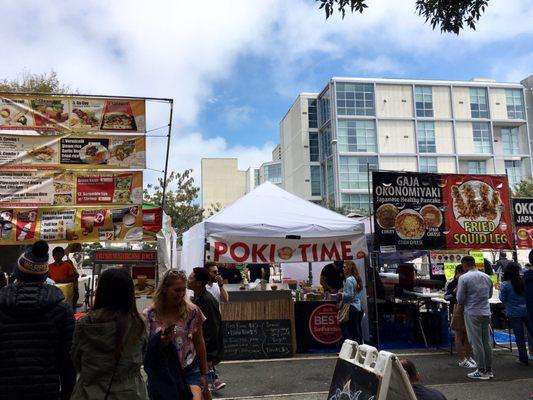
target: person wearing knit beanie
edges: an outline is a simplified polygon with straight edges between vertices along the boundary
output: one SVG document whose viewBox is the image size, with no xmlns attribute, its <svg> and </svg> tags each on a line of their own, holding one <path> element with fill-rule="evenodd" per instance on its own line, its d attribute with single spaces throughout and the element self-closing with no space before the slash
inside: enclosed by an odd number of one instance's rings
<svg viewBox="0 0 533 400">
<path fill-rule="evenodd" d="M 40 240 L 29 246 L 19 258 L 14 272 L 14 276 L 18 281 L 27 282 L 45 282 L 48 276 L 49 246 L 45 241 Z"/>
</svg>

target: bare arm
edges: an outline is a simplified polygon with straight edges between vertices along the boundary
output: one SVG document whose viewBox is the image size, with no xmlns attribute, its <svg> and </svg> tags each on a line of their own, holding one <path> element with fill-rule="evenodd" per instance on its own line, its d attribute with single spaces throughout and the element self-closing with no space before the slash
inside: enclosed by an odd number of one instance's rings
<svg viewBox="0 0 533 400">
<path fill-rule="evenodd" d="M 207 375 L 209 368 L 208 368 L 206 348 L 203 336 L 203 330 L 201 325 L 198 330 L 194 333 L 192 338 L 193 342 L 200 364 L 200 368 L 202 375 Z"/>
<path fill-rule="evenodd" d="M 229 299 L 229 295 L 227 291 L 224 286 L 220 286 L 220 299 L 221 303 L 228 303 Z"/>
</svg>

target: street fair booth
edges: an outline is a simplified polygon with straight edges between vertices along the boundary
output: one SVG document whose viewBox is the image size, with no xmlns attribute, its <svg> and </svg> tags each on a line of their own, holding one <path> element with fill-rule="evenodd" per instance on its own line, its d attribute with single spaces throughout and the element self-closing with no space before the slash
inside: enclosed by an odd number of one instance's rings
<svg viewBox="0 0 533 400">
<path fill-rule="evenodd" d="M 375 330 L 378 346 L 392 348 L 441 346 L 450 342 L 449 318 L 452 311 L 448 309 L 448 302 L 444 298 L 444 288 L 446 281 L 453 279 L 456 267 L 465 255 L 473 255 L 478 269 L 490 273 L 490 268 L 486 267 L 487 251 L 515 250 L 515 246 L 507 177 L 498 175 L 476 175 L 373 171 L 373 204 L 374 214 L 372 250 L 371 254 L 376 273 L 384 288 L 383 293 L 370 301 L 376 305 L 376 323 Z M 497 289 L 491 302 L 495 316 L 499 315 L 500 308 Z M 404 258 L 406 252 L 420 256 L 416 263 L 410 262 Z M 493 327 L 501 325 L 495 317 Z M 495 285 L 498 277 L 491 275 Z"/>
<path fill-rule="evenodd" d="M 218 213 L 193 227 L 184 234 L 181 264 L 189 273 L 194 267 L 203 265 L 205 260 L 223 264 L 248 263 L 300 263 L 307 270 L 309 263 L 336 260 L 352 260 L 357 262 L 361 277 L 365 277 L 364 262 L 367 250 L 363 224 L 314 204 L 285 191 L 270 182 L 266 182 Z M 296 338 L 303 332 L 295 324 L 295 307 L 293 296 L 300 293 L 296 282 L 285 282 L 278 284 L 264 284 L 253 282 L 248 284 L 225 285 L 229 292 L 229 303 L 221 305 L 225 339 L 225 359 L 289 357 L 296 351 Z M 320 309 L 306 320 L 305 327 L 312 323 L 317 336 L 326 342 L 334 340 L 339 348 L 341 335 L 337 320 L 337 311 L 334 305 Z"/>
</svg>

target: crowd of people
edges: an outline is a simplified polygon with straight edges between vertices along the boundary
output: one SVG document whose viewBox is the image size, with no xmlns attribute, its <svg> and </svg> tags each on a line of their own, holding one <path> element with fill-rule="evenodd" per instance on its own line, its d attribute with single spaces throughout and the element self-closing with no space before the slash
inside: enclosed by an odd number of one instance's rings
<svg viewBox="0 0 533 400">
<path fill-rule="evenodd" d="M 13 275 L 14 281 L 0 289 L 0 399 L 42 400 L 93 399 L 118 400 L 123 399 L 156 400 L 177 399 L 211 399 L 211 391 L 219 390 L 226 385 L 219 380 L 215 367 L 223 358 L 222 320 L 219 302 L 228 302 L 228 294 L 216 264 L 208 264 L 194 269 L 189 276 L 184 271 L 170 270 L 166 272 L 155 292 L 152 305 L 140 314 L 137 309 L 133 279 L 125 269 L 113 268 L 106 270 L 100 275 L 92 309 L 76 321 L 73 310 L 58 287 L 50 283 L 50 275 L 61 281 L 73 282 L 77 278 L 70 263 L 63 260 L 64 254 L 58 249 L 53 250 L 54 263 L 48 265 L 49 250 L 47 242 L 38 241 L 27 249 L 19 258 Z M 146 373 L 147 385 L 141 374 L 141 365 Z"/>
<path fill-rule="evenodd" d="M 48 264 L 49 250 L 47 242 L 39 241 L 26 249 L 17 262 L 12 283 L 1 282 L 0 299 L 0 399 L 149 399 L 211 399 L 211 393 L 225 387 L 218 374 L 217 367 L 224 355 L 221 304 L 228 302 L 229 296 L 224 284 L 242 280 L 242 273 L 233 266 L 221 266 L 212 262 L 196 268 L 188 275 L 184 271 L 170 270 L 164 274 L 155 292 L 152 305 L 139 314 L 136 304 L 134 283 L 127 270 L 116 268 L 106 270 L 100 275 L 92 309 L 75 322 L 72 305 L 67 303 L 60 289 L 49 282 L 75 284 L 78 275 L 71 261 L 65 259 L 65 250 L 59 247 L 52 251 L 54 263 Z M 449 301 L 452 312 L 451 327 L 454 331 L 459 366 L 473 370 L 467 376 L 481 381 L 493 378 L 490 300 L 493 294 L 493 283 L 487 274 L 478 270 L 473 257 L 465 256 L 455 270 L 454 279 L 447 284 L 445 298 Z M 501 279 L 499 296 L 516 339 L 520 364 L 527 365 L 533 358 L 533 267 L 525 271 L 518 264 L 502 256 L 494 269 Z M 364 283 L 354 261 L 336 261 L 323 267 L 320 280 L 324 291 L 335 295 L 338 301 L 340 326 L 345 339 L 363 343 L 361 324 L 363 315 L 362 302 Z M 419 399 L 443 399 L 443 395 L 419 385 L 419 375 L 412 361 L 404 360 L 403 364 Z M 257 264 L 249 266 L 249 280 L 269 280 L 270 265 Z M 141 365 L 146 373 L 147 385 L 141 374 Z M 529 256 L 533 265 L 533 250 Z M 525 342 L 529 339 L 529 352 Z"/>
<path fill-rule="evenodd" d="M 488 380 L 494 377 L 493 366 L 491 327 L 491 313 L 490 300 L 493 296 L 493 283 L 487 273 L 477 270 L 474 257 L 466 256 L 461 259 L 461 264 L 456 266 L 454 279 L 447 283 L 445 299 L 449 301 L 452 312 L 451 327 L 454 332 L 459 366 L 474 370 L 468 374 L 469 379 Z M 519 356 L 518 362 L 526 367 L 533 358 L 533 270 L 531 266 L 533 251 L 529 254 L 530 262 L 525 270 L 517 263 L 507 259 L 506 254 L 502 253 L 493 271 L 500 277 L 499 298 L 505 308 L 505 313 L 514 334 Z M 529 354 L 526 345 L 526 337 L 529 343 Z"/>
</svg>

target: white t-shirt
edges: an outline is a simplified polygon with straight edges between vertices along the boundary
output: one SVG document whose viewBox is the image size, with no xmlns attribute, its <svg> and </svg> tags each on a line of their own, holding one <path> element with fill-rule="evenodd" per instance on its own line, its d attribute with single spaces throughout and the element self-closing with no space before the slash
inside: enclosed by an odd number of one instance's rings
<svg viewBox="0 0 533 400">
<path fill-rule="evenodd" d="M 211 282 L 206 285 L 206 290 L 210 292 L 220 304 L 220 298 L 221 294 L 219 285 L 216 283 Z"/>
</svg>

